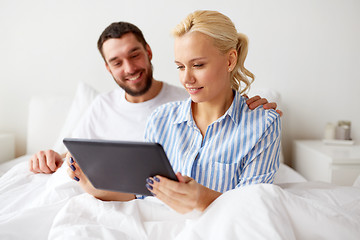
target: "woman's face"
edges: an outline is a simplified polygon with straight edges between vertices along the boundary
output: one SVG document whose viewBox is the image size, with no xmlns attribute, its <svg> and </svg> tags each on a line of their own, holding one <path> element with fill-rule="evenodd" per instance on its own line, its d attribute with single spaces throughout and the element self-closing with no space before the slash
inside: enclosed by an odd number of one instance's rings
<svg viewBox="0 0 360 240">
<path fill-rule="evenodd" d="M 191 32 L 175 38 L 175 63 L 178 65 L 180 81 L 190 95 L 193 102 L 199 103 L 204 102 L 215 102 L 224 98 L 228 94 L 232 94 L 230 80 L 230 72 L 229 67 L 233 66 L 232 60 L 234 60 L 234 51 L 224 54 L 222 53 L 214 46 L 212 38 L 200 32 Z"/>
</svg>

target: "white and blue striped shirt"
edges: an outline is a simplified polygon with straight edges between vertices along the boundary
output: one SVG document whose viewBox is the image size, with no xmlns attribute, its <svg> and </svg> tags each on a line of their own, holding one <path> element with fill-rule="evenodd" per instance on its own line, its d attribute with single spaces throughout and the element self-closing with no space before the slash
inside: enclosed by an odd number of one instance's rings
<svg viewBox="0 0 360 240">
<path fill-rule="evenodd" d="M 216 191 L 223 192 L 244 185 L 258 183 L 272 183 L 275 173 L 279 167 L 280 135 L 281 129 L 280 116 L 273 110 L 265 110 L 261 107 L 251 111 L 246 104 L 246 99 L 236 92 L 233 103 L 224 115 L 208 126 L 204 139 L 193 119 L 191 109 L 191 98 L 185 101 L 168 103 L 157 108 L 148 119 L 145 134 L 145 141 L 161 143 L 175 172 L 180 172 L 195 179 L 199 183 Z"/>
</svg>

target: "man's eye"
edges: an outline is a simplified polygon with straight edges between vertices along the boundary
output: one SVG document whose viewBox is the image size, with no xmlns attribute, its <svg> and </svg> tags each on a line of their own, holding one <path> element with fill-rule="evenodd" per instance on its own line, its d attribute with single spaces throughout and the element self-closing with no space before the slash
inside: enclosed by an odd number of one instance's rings
<svg viewBox="0 0 360 240">
<path fill-rule="evenodd" d="M 139 54 L 134 54 L 136 55 L 132 55 L 131 58 L 135 58 L 139 56 Z"/>
</svg>

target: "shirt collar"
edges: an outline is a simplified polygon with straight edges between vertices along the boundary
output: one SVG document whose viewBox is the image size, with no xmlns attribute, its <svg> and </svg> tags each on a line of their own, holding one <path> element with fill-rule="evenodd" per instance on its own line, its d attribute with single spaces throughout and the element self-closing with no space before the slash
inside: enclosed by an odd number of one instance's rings
<svg viewBox="0 0 360 240">
<path fill-rule="evenodd" d="M 185 122 L 189 122 L 193 121 L 191 107 L 191 105 L 192 101 L 190 96 L 188 99 L 183 101 L 183 102 L 180 106 L 178 113 L 174 121 L 174 124 L 179 124 Z"/>
<path fill-rule="evenodd" d="M 230 117 L 235 124 L 237 124 L 240 122 L 240 118 L 241 112 L 243 107 L 244 99 L 240 94 L 238 91 L 233 90 L 234 94 L 234 98 L 232 103 L 228 110 L 225 113 L 225 114 L 215 121 L 218 122 L 219 122 L 223 120 L 228 116 Z"/>
<path fill-rule="evenodd" d="M 240 121 L 240 117 L 244 102 L 245 102 L 244 98 L 242 97 L 238 91 L 233 91 L 235 95 L 233 101 L 231 105 L 224 115 L 217 119 L 216 122 L 220 122 L 228 116 L 232 119 L 235 124 L 238 124 Z M 178 113 L 174 121 L 174 124 L 178 124 L 186 122 L 191 125 L 195 125 L 195 123 L 193 120 L 191 108 L 191 104 L 192 102 L 191 98 L 186 99 L 181 105 Z"/>
</svg>

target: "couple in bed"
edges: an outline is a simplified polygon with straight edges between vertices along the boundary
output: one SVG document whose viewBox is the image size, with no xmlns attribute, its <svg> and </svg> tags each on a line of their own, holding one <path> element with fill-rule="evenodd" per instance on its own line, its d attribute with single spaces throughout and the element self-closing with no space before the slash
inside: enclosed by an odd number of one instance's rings
<svg viewBox="0 0 360 240">
<path fill-rule="evenodd" d="M 247 90 L 255 77 L 244 65 L 248 49 L 248 41 L 245 35 L 238 33 L 233 23 L 227 16 L 215 11 L 196 11 L 187 16 L 172 32 L 175 39 L 174 49 L 175 63 L 178 67 L 180 82 L 191 97 L 186 100 L 186 92 L 163 82 L 153 79 L 151 62 L 152 52 L 141 32 L 136 26 L 124 22 L 114 23 L 104 30 L 98 41 L 98 48 L 105 62 L 105 66 L 121 89 L 117 89 L 96 99 L 73 134 L 73 137 L 131 140 L 141 140 L 145 135 L 145 141 L 156 142 L 162 145 L 177 175 L 178 183 L 161 176 L 149 177 L 144 183 L 153 195 L 178 212 L 185 213 L 194 210 L 203 211 L 224 192 L 245 185 L 260 183 L 271 183 L 279 166 L 280 132 L 280 111 L 274 111 L 276 105 L 258 97 L 248 99 L 241 95 Z M 110 200 L 127 201 L 137 198 L 132 194 L 106 191 L 95 189 L 87 179 L 74 159 L 68 153 L 66 160 L 69 166 L 68 173 L 70 177 L 77 181 L 85 191 L 101 200 Z M 30 170 L 34 172 L 52 173 L 61 166 L 63 156 L 50 150 L 37 153 L 30 160 Z M 265 108 L 255 108 L 263 103 Z"/>
</svg>

